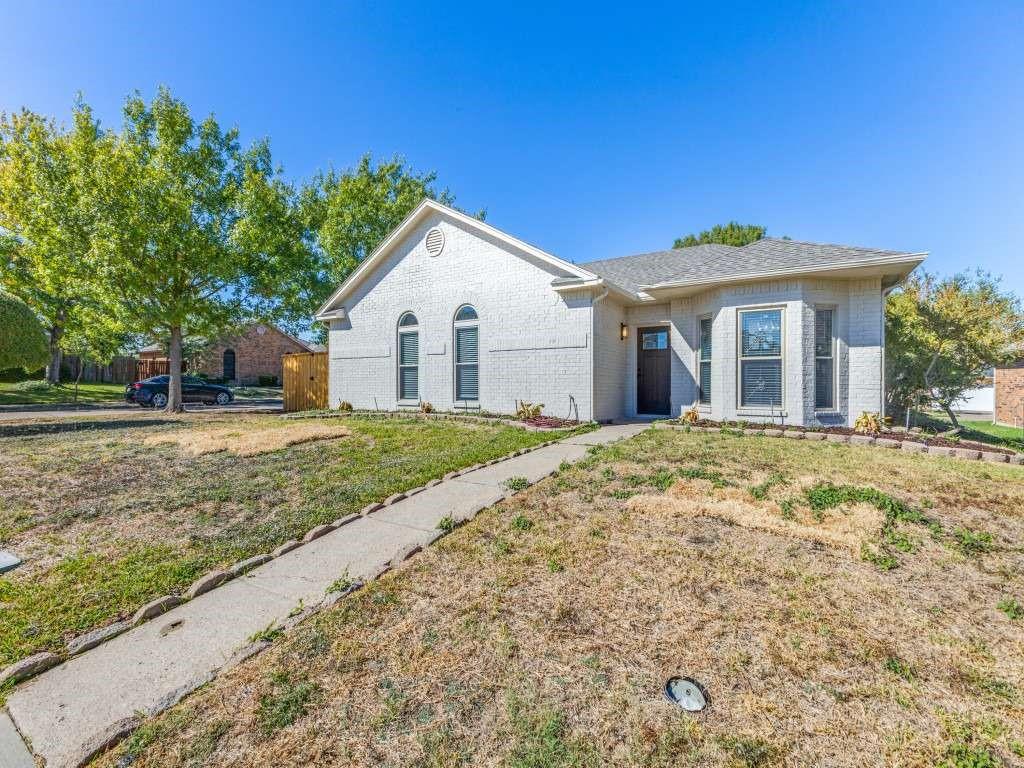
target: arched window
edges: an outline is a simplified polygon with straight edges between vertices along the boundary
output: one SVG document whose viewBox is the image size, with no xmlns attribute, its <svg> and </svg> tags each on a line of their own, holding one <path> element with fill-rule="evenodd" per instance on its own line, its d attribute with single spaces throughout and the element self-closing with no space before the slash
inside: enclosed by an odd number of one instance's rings
<svg viewBox="0 0 1024 768">
<path fill-rule="evenodd" d="M 478 353 L 479 342 L 478 329 L 478 316 L 476 311 L 471 305 L 463 305 L 456 312 L 454 322 L 454 357 L 455 401 L 479 401 L 479 382 Z"/>
<path fill-rule="evenodd" d="M 236 356 L 233 349 L 227 349 L 223 351 L 222 362 L 222 377 L 227 381 L 234 381 L 236 377 Z"/>
<path fill-rule="evenodd" d="M 418 322 L 416 316 L 411 312 L 406 312 L 400 318 L 398 324 L 398 399 L 405 401 L 419 401 L 418 376 L 419 359 Z"/>
</svg>

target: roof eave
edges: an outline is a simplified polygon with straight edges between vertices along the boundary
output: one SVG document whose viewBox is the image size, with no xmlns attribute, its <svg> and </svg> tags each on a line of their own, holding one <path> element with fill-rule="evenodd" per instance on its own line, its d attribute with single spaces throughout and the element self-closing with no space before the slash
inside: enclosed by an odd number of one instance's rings
<svg viewBox="0 0 1024 768">
<path fill-rule="evenodd" d="M 720 277 L 697 280 L 667 281 L 662 283 L 640 286 L 641 294 L 646 294 L 656 299 L 662 299 L 695 294 L 718 285 L 745 283 L 792 277 L 812 277 L 817 276 L 854 278 L 859 277 L 880 276 L 891 281 L 886 286 L 896 284 L 906 278 L 927 256 L 926 252 L 911 254 L 901 254 L 897 257 L 885 259 L 875 259 L 819 266 L 766 271 L 761 273 Z"/>
</svg>

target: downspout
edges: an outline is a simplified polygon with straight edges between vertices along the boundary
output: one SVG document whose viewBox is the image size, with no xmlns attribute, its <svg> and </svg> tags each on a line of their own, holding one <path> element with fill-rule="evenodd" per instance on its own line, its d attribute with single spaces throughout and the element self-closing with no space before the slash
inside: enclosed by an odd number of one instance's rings
<svg viewBox="0 0 1024 768">
<path fill-rule="evenodd" d="M 596 306 L 609 295 L 609 288 L 606 284 L 602 293 L 592 300 L 591 335 L 591 362 L 590 387 L 591 421 L 595 421 L 595 385 L 594 385 L 596 374 L 596 345 L 597 327 Z"/>
</svg>

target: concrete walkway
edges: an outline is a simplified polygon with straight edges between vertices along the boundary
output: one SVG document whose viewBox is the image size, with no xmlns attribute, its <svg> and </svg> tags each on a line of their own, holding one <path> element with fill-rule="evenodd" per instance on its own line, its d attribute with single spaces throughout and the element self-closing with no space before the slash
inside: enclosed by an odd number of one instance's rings
<svg viewBox="0 0 1024 768">
<path fill-rule="evenodd" d="M 358 519 L 76 657 L 22 684 L 10 695 L 7 705 L 10 717 L 35 754 L 45 759 L 47 768 L 74 768 L 136 725 L 140 714 L 153 715 L 167 708 L 238 660 L 239 650 L 251 645 L 250 638 L 262 629 L 285 622 L 297 606 L 314 606 L 324 599 L 326 590 L 346 573 L 351 580 L 369 580 L 380 574 L 397 554 L 437 539 L 437 524 L 447 516 L 464 521 L 504 497 L 503 483 L 512 477 L 525 477 L 533 483 L 547 476 L 564 461 L 579 461 L 591 447 L 635 435 L 647 428 L 646 424 L 612 425 L 461 475 Z"/>
</svg>

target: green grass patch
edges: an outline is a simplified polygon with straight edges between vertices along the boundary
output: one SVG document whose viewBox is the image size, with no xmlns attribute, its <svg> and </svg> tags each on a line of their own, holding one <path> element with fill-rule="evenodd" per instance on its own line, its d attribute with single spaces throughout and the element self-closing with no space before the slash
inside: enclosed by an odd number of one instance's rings
<svg viewBox="0 0 1024 768">
<path fill-rule="evenodd" d="M 1012 622 L 1024 618 L 1024 606 L 1014 598 L 1007 598 L 1002 600 L 997 604 L 997 608 L 1005 614 Z"/>
<path fill-rule="evenodd" d="M 0 382 L 0 405 L 35 404 L 58 404 L 120 401 L 124 399 L 125 384 L 94 383 L 79 383 L 76 402 L 76 392 L 73 383 L 50 386 L 43 382 Z"/>
<path fill-rule="evenodd" d="M 510 696 L 507 705 L 512 749 L 504 764 L 505 768 L 586 768 L 599 765 L 597 751 L 582 737 L 573 735 L 567 727 L 564 715 L 556 709 L 533 702 L 528 702 L 517 696 Z"/>
<path fill-rule="evenodd" d="M 292 675 L 286 672 L 276 672 L 270 677 L 271 691 L 261 696 L 256 715 L 257 725 L 262 734 L 267 737 L 293 724 L 305 715 L 312 699 L 320 690 L 316 684 L 300 679 L 293 679 Z"/>
<path fill-rule="evenodd" d="M 249 457 L 221 453 L 189 458 L 170 446 L 145 445 L 141 440 L 150 434 L 193 427 L 188 417 L 182 421 L 96 419 L 35 426 L 29 431 L 0 432 L 0 471 L 8 476 L 0 490 L 0 544 L 24 553 L 35 546 L 63 551 L 53 565 L 30 572 L 26 567 L 0 579 L 0 603 L 4 604 L 0 633 L 0 667 L 41 650 L 60 650 L 66 639 L 126 616 L 159 595 L 181 593 L 202 573 L 272 549 L 291 539 L 300 539 L 308 529 L 358 511 L 364 506 L 460 468 L 487 461 L 550 439 L 553 434 L 492 425 L 464 425 L 454 422 L 351 417 L 344 422 L 354 435 L 342 440 L 309 443 Z M 203 419 L 202 425 L 259 428 L 282 423 L 277 416 L 229 416 Z M 103 543 L 103 553 L 79 546 L 81 525 L 93 531 L 86 539 Z M 161 513 L 155 524 L 133 522 L 137 517 L 149 520 L 156 509 Z"/>
</svg>

